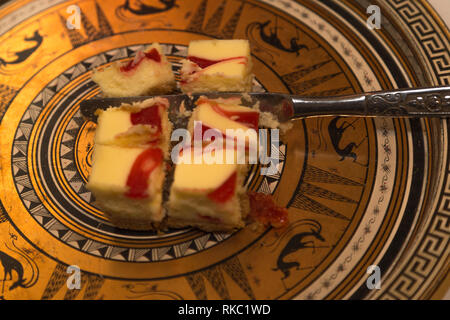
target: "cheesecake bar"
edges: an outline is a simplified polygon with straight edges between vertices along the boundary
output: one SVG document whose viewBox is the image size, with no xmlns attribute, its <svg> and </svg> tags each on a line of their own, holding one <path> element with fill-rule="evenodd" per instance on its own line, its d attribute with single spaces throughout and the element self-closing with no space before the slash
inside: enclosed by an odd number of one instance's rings
<svg viewBox="0 0 450 320">
<path fill-rule="evenodd" d="M 152 229 L 164 219 L 164 213 L 162 207 L 162 194 L 165 175 L 165 160 L 168 156 L 171 128 L 167 113 L 168 103 L 167 99 L 155 98 L 132 104 L 123 104 L 119 107 L 96 111 L 98 117 L 96 133 L 94 140 L 94 149 L 92 167 L 87 186 L 94 196 L 96 206 L 103 210 L 115 226 L 122 228 L 138 230 L 145 230 Z"/>
<path fill-rule="evenodd" d="M 95 145 L 93 159 L 93 164 L 87 187 L 95 195 L 95 204 L 104 211 L 114 225 L 121 228 L 140 230 L 154 229 L 155 223 L 160 223 L 164 216 L 161 205 L 162 201 L 162 187 L 165 174 L 163 163 L 163 153 L 161 149 L 151 147 L 145 148 L 139 147 L 127 148 L 111 145 Z"/>
<path fill-rule="evenodd" d="M 242 106 L 240 98 L 218 99 L 208 99 L 201 96 L 196 102 L 196 106 L 189 120 L 188 128 L 193 139 L 190 145 L 181 150 L 180 154 L 176 159 L 176 165 L 170 194 L 168 216 L 169 226 L 176 227 L 194 226 L 206 231 L 229 231 L 243 226 L 245 218 L 249 210 L 249 203 L 244 184 L 245 176 L 249 167 L 249 162 L 245 159 L 251 146 L 257 147 L 259 112 L 251 108 Z M 204 139 L 209 130 L 215 131 L 216 137 L 221 138 L 224 143 L 219 143 L 215 140 Z M 239 137 L 246 147 L 244 152 L 240 152 L 240 148 L 235 142 Z M 200 143 L 196 143 L 196 139 L 201 139 Z M 233 140 L 234 144 L 229 144 L 229 140 Z"/>
<path fill-rule="evenodd" d="M 204 140 L 205 134 L 208 130 L 218 131 L 225 142 L 230 139 L 233 140 L 236 147 L 238 142 L 245 144 L 246 149 L 253 148 L 257 148 L 258 140 L 258 130 L 260 111 L 247 107 L 241 105 L 241 100 L 233 98 L 225 99 L 209 99 L 201 96 L 196 102 L 196 106 L 189 121 L 188 129 L 194 139 L 200 139 Z"/>
<path fill-rule="evenodd" d="M 188 57 L 182 61 L 180 89 L 186 93 L 225 91 L 246 92 L 251 91 L 253 82 L 252 65 L 249 42 L 246 40 L 198 40 L 190 42 L 188 49 Z"/>
<path fill-rule="evenodd" d="M 143 146 L 150 145 L 160 147 L 164 152 L 167 157 L 172 128 L 172 124 L 169 122 L 168 113 L 169 101 L 165 98 L 158 97 L 131 104 L 123 104 L 119 107 L 111 107 L 105 110 L 97 110 L 96 114 L 98 117 L 94 144 L 111 145 L 115 145 L 124 147 Z"/>
<path fill-rule="evenodd" d="M 175 228 L 193 226 L 209 232 L 216 231 L 230 231 L 244 226 L 244 220 L 249 210 L 249 204 L 243 184 L 248 167 L 244 164 L 240 164 L 236 161 L 227 162 L 223 152 L 223 162 L 211 162 L 205 161 L 203 152 L 197 152 L 192 146 L 182 150 L 182 153 L 189 152 L 188 156 L 181 154 L 180 159 L 176 165 L 168 205 L 168 226 Z M 233 157 L 238 156 L 232 148 L 229 152 L 233 153 Z"/>
<path fill-rule="evenodd" d="M 136 96 L 160 94 L 166 94 L 172 92 L 176 86 L 174 74 L 171 65 L 163 53 L 162 49 L 158 43 L 154 43 L 143 51 L 138 51 L 134 58 L 127 62 L 115 62 L 111 65 L 104 68 L 94 70 L 92 76 L 92 80 L 98 84 L 104 97 L 117 97 Z"/>
</svg>

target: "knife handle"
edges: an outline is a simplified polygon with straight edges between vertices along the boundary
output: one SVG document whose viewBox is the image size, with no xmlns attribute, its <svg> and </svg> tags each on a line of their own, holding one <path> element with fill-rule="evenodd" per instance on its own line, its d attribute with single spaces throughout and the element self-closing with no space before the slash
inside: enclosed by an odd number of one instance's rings
<svg viewBox="0 0 450 320">
<path fill-rule="evenodd" d="M 355 116 L 384 116 L 407 117 L 450 117 L 450 86 L 409 89 L 401 89 L 389 91 L 383 91 L 335 97 L 319 98 L 296 96 L 291 96 L 293 104 L 293 118 L 328 115 Z"/>
</svg>

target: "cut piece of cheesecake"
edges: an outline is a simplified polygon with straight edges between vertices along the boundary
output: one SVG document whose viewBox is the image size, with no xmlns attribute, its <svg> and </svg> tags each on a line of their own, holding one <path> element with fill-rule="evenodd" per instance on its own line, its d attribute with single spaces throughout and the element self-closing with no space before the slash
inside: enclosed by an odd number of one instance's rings
<svg viewBox="0 0 450 320">
<path fill-rule="evenodd" d="M 123 104 L 119 107 L 111 107 L 105 110 L 97 110 L 98 119 L 94 141 L 94 151 L 92 163 L 92 167 L 87 186 L 94 196 L 96 206 L 103 210 L 115 226 L 128 229 L 141 230 L 153 229 L 156 223 L 160 223 L 164 216 L 162 205 L 162 193 L 165 176 L 166 164 L 163 160 L 169 156 L 169 145 L 172 126 L 168 118 L 168 100 L 164 98 L 154 98 L 131 104 Z"/>
<path fill-rule="evenodd" d="M 146 148 L 127 148 L 111 145 L 96 144 L 94 149 L 92 169 L 87 186 L 95 197 L 95 204 L 104 211 L 114 225 L 121 228 L 140 230 L 153 229 L 157 223 L 161 222 L 164 216 L 162 209 L 162 187 L 165 174 L 162 149 L 150 147 Z"/>
<path fill-rule="evenodd" d="M 196 102 L 196 106 L 189 121 L 188 129 L 195 140 L 201 139 L 204 141 L 205 134 L 210 130 L 217 131 L 221 134 L 223 141 L 229 140 L 233 140 L 236 146 L 241 143 L 248 149 L 253 148 L 257 148 L 258 142 L 258 137 L 259 111 L 248 107 L 242 106 L 239 99 L 229 98 L 231 99 L 211 99 L 200 97 Z"/>
<path fill-rule="evenodd" d="M 252 65 L 249 42 L 246 40 L 198 40 L 190 42 L 188 49 L 188 57 L 182 61 L 180 89 L 184 92 L 189 93 L 203 92 L 226 91 L 244 92 L 251 91 L 253 82 Z"/>
<path fill-rule="evenodd" d="M 223 161 L 212 162 L 204 159 L 205 148 L 200 153 L 191 146 L 183 150 L 180 155 L 180 161 L 176 164 L 173 181 L 171 188 L 168 206 L 168 226 L 175 228 L 193 226 L 209 232 L 216 231 L 230 231 L 244 226 L 244 220 L 249 210 L 249 203 L 243 183 L 248 166 L 237 161 L 235 149 L 227 150 L 232 153 L 233 161 L 226 161 L 225 151 L 222 157 L 218 157 Z"/>
<path fill-rule="evenodd" d="M 157 97 L 130 104 L 123 104 L 119 107 L 111 107 L 105 110 L 97 110 L 96 114 L 98 115 L 97 126 L 94 142 L 95 145 L 115 145 L 125 147 L 147 146 L 151 145 L 162 149 L 167 158 L 170 140 L 170 136 L 172 129 L 172 125 L 168 118 L 168 111 L 169 103 L 166 98 Z"/>
<path fill-rule="evenodd" d="M 204 97 L 200 97 L 189 121 L 188 127 L 194 142 L 181 151 L 176 161 L 173 183 L 171 187 L 168 215 L 169 226 L 174 227 L 194 226 L 206 231 L 230 231 L 244 226 L 244 220 L 249 210 L 249 203 L 244 185 L 244 181 L 248 168 L 247 153 L 252 147 L 257 149 L 259 112 L 251 108 L 240 105 L 240 99 L 208 99 Z M 236 143 L 238 139 L 246 147 L 244 152 Z M 214 134 L 215 139 L 204 139 L 212 130 Z"/>
<path fill-rule="evenodd" d="M 139 51 L 132 60 L 125 62 L 116 62 L 109 66 L 102 69 L 97 69 L 93 71 L 92 80 L 99 85 L 103 95 L 106 97 L 116 97 L 137 96 L 159 94 L 166 94 L 172 92 L 176 86 L 174 74 L 171 65 L 163 53 L 162 49 L 158 43 L 154 43 L 143 51 Z"/>
</svg>

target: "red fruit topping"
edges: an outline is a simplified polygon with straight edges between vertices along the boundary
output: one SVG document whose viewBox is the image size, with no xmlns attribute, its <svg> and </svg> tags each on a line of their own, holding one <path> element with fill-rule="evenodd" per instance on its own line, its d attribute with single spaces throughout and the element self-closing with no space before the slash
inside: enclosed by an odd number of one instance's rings
<svg viewBox="0 0 450 320">
<path fill-rule="evenodd" d="M 196 103 L 198 105 L 205 103 L 209 104 L 213 109 L 217 113 L 225 117 L 242 124 L 254 130 L 258 130 L 259 120 L 259 112 L 255 111 L 241 112 L 243 111 L 234 111 L 228 110 L 224 107 L 220 106 L 217 102 L 204 98 L 199 98 Z"/>
<path fill-rule="evenodd" d="M 234 57 L 217 60 L 211 60 L 193 56 L 188 56 L 187 59 L 196 64 L 201 68 L 203 69 L 208 67 L 212 65 L 220 62 L 232 60 L 237 59 L 244 58 L 246 58 L 242 56 L 238 57 Z"/>
<path fill-rule="evenodd" d="M 159 63 L 161 62 L 161 56 L 158 51 L 154 48 L 148 52 L 145 52 L 145 57 L 150 60 L 152 60 Z"/>
<path fill-rule="evenodd" d="M 194 133 L 194 141 L 202 141 L 205 136 L 206 131 L 210 130 L 214 130 L 214 135 L 211 135 L 211 141 L 214 141 L 216 136 L 222 136 L 222 139 L 225 139 L 225 135 L 224 135 L 218 130 L 205 125 L 204 124 L 199 122 L 195 122 Z M 207 141 L 205 140 L 205 142 L 209 142 Z"/>
<path fill-rule="evenodd" d="M 153 171 L 156 168 L 162 163 L 163 159 L 163 154 L 161 149 L 155 148 L 148 148 L 139 154 L 139 155 L 134 162 L 129 174 L 126 185 L 130 188 L 125 194 L 127 197 L 134 198 L 144 198 L 148 197 L 147 188 L 148 190 L 148 182 L 150 175 Z"/>
<path fill-rule="evenodd" d="M 161 57 L 159 53 L 156 49 L 155 47 L 148 52 L 144 52 L 142 55 L 142 53 L 134 58 L 134 59 L 130 61 L 125 65 L 121 67 L 120 66 L 120 71 L 123 72 L 129 72 L 137 68 L 141 62 L 145 59 L 153 60 L 153 61 L 157 62 L 161 62 Z"/>
<path fill-rule="evenodd" d="M 258 130 L 259 118 L 259 113 L 255 111 L 247 112 L 232 111 L 224 109 L 217 104 L 213 104 L 211 105 L 215 112 L 216 112 L 232 120 L 242 124 L 252 129 L 257 130 Z"/>
<path fill-rule="evenodd" d="M 224 203 L 231 199 L 233 197 L 236 186 L 237 174 L 235 171 L 221 186 L 212 192 L 207 195 L 209 199 L 210 199 L 218 203 Z"/>
<path fill-rule="evenodd" d="M 266 226 L 281 227 L 288 223 L 288 212 L 286 208 L 283 208 L 276 205 L 272 195 L 254 192 L 248 192 L 250 203 L 250 212 L 249 217 L 256 221 L 261 223 Z"/>
<path fill-rule="evenodd" d="M 141 124 L 145 125 L 149 125 L 153 126 L 157 128 L 157 133 L 158 135 L 161 131 L 161 119 L 159 111 L 160 104 L 155 104 L 155 105 L 145 108 L 135 113 L 131 113 L 130 118 L 132 124 L 135 125 Z"/>
</svg>

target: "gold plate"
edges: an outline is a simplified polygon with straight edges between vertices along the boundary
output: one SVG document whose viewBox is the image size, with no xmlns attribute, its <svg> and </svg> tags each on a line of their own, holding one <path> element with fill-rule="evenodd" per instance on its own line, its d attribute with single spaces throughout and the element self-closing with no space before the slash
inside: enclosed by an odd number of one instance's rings
<svg viewBox="0 0 450 320">
<path fill-rule="evenodd" d="M 4 272 L 0 297 L 4 299 L 416 299 L 441 298 L 449 287 L 449 216 L 448 121 L 324 117 L 295 121 L 293 129 L 271 153 L 279 159 L 278 173 L 262 177 L 255 165 L 247 178 L 248 189 L 273 194 L 278 204 L 289 208 L 290 225 L 281 229 L 268 228 L 258 232 L 246 229 L 231 233 L 206 233 L 193 229 L 173 230 L 160 234 L 116 229 L 92 202 L 92 196 L 85 186 L 90 170 L 95 123 L 82 120 L 79 108 L 80 101 L 96 96 L 100 90 L 90 79 L 91 69 L 131 57 L 146 44 L 159 41 L 177 72 L 190 40 L 244 38 L 251 41 L 256 79 L 254 90 L 326 96 L 401 87 L 449 84 L 449 32 L 425 1 L 399 0 L 376 1 L 383 14 L 382 29 L 367 28 L 367 1 L 207 0 L 164 0 L 130 1 L 120 0 L 24 1 L 4 5 L 0 12 L 0 248 L 0 258 Z M 369 289 L 372 272 L 366 271 L 371 265 L 378 266 L 381 276 L 380 288 Z M 73 279 L 68 266 L 76 266 L 81 269 L 80 289 L 68 288 Z"/>
</svg>

